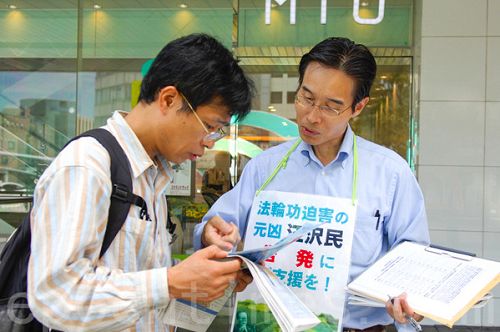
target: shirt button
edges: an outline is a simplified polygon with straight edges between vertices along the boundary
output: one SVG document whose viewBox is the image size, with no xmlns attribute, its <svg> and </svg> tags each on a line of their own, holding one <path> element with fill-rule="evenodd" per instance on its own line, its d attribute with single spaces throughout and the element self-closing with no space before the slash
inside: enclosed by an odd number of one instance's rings
<svg viewBox="0 0 500 332">
<path fill-rule="evenodd" d="M 321 173 L 324 177 L 326 174 L 326 173 L 323 169 L 323 171 L 321 171 Z"/>
</svg>

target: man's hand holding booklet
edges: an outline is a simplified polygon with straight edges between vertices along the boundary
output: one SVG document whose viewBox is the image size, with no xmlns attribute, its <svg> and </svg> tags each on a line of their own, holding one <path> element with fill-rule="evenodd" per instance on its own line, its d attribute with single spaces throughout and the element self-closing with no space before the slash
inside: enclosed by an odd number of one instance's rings
<svg viewBox="0 0 500 332">
<path fill-rule="evenodd" d="M 307 222 L 300 228 L 271 246 L 263 248 L 230 253 L 226 259 L 241 258 L 246 265 L 253 278 L 256 285 L 275 317 L 282 331 L 302 331 L 317 325 L 320 321 L 312 311 L 300 301 L 298 297 L 271 272 L 262 262 L 276 253 L 287 245 L 296 241 L 301 237 L 314 229 L 322 226 L 322 224 Z M 201 332 L 206 331 L 219 311 L 232 293 L 234 286 L 227 289 L 224 296 L 210 303 L 192 302 L 177 299 L 172 301 L 163 314 L 165 323 L 191 330 Z"/>
</svg>

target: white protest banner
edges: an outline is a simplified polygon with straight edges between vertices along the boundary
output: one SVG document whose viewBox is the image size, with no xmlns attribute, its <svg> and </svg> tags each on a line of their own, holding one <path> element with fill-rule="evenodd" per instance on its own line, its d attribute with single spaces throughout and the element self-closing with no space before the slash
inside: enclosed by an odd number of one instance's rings
<svg viewBox="0 0 500 332">
<path fill-rule="evenodd" d="M 266 266 L 306 304 L 322 322 L 310 331 L 318 330 L 341 331 L 341 321 L 344 309 L 345 289 L 348 280 L 353 234 L 356 215 L 356 208 L 350 199 L 307 194 L 272 191 L 262 191 L 254 200 L 246 230 L 244 250 L 248 250 L 270 246 L 302 226 L 306 222 L 327 223 L 322 227 L 316 228 L 295 242 L 290 244 L 265 261 Z M 278 325 L 255 286 L 250 285 L 245 291 L 237 295 L 236 317 L 244 316 L 238 313 L 245 312 L 247 328 L 255 331 L 267 330 L 274 331 L 278 329 Z M 237 320 L 232 331 L 238 331 L 239 325 Z"/>
</svg>

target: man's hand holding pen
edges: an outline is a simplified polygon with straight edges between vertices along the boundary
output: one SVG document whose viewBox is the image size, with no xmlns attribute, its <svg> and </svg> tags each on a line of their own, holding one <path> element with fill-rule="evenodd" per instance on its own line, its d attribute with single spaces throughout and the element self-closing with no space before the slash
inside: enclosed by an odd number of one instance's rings
<svg viewBox="0 0 500 332">
<path fill-rule="evenodd" d="M 202 244 L 205 246 L 215 245 L 225 251 L 235 251 L 238 244 L 241 240 L 238 227 L 235 224 L 224 221 L 220 216 L 216 215 L 209 220 L 205 226 L 201 238 Z M 254 280 L 248 270 L 244 269 L 237 272 L 237 284 L 234 290 L 236 292 L 241 292 Z"/>
<path fill-rule="evenodd" d="M 415 313 L 408 303 L 406 299 L 407 297 L 406 293 L 403 293 L 397 297 L 390 297 L 386 303 L 386 309 L 390 316 L 398 322 L 402 324 L 411 324 L 417 332 L 423 331 L 418 323 L 425 317 L 416 313 Z"/>
</svg>

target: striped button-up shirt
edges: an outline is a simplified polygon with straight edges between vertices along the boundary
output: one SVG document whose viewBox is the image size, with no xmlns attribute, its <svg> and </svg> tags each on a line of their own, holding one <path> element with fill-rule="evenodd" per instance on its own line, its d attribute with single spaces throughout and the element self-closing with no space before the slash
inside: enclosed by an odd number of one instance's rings
<svg viewBox="0 0 500 332">
<path fill-rule="evenodd" d="M 147 204 L 151 221 L 140 219 L 140 207 L 131 205 L 127 219 L 104 256 L 98 258 L 106 227 L 111 191 L 110 168 L 110 158 L 105 148 L 92 138 L 85 137 L 72 142 L 60 153 L 39 179 L 34 194 L 34 204 L 31 215 L 32 238 L 28 277 L 28 298 L 30 307 L 36 318 L 51 328 L 68 331 L 87 330 L 103 330 L 108 331 L 125 330 L 152 331 L 169 329 L 162 323 L 158 310 L 168 305 L 169 299 L 167 276 L 167 269 L 171 264 L 169 243 L 170 235 L 166 229 L 167 211 L 165 192 L 171 178 L 171 169 L 167 161 L 159 158 L 151 159 L 135 134 L 119 112 L 115 112 L 104 127 L 114 135 L 129 159 L 134 193 L 144 198 Z"/>
</svg>

